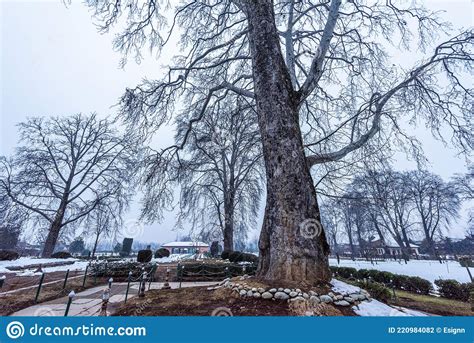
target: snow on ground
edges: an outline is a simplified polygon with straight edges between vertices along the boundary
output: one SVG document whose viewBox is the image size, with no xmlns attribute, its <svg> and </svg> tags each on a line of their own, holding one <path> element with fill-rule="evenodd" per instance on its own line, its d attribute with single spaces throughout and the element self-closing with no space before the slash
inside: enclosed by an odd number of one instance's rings
<svg viewBox="0 0 474 343">
<path fill-rule="evenodd" d="M 29 276 L 40 275 L 40 273 L 35 273 L 36 267 L 34 268 L 23 270 L 10 270 L 6 267 L 24 267 L 24 266 L 41 264 L 45 265 L 49 263 L 67 262 L 74 261 L 74 264 L 67 264 L 59 266 L 47 267 L 43 267 L 42 270 L 47 273 L 60 271 L 64 271 L 68 270 L 73 271 L 79 270 L 80 271 L 85 270 L 88 263 L 88 261 L 81 261 L 73 258 L 65 259 L 61 259 L 25 257 L 18 258 L 20 259 L 9 261 L 0 261 L 0 273 L 16 273 L 17 276 Z"/>
<path fill-rule="evenodd" d="M 372 299 L 371 301 L 365 301 L 361 302 L 358 306 L 353 306 L 352 308 L 355 313 L 360 316 L 428 316 L 425 313 L 401 307 L 392 307 L 376 300 Z"/>
<path fill-rule="evenodd" d="M 433 282 L 437 279 L 454 279 L 460 282 L 470 282 L 469 276 L 466 268 L 461 266 L 458 261 L 446 261 L 441 264 L 437 261 L 421 260 L 412 260 L 405 264 L 404 262 L 394 261 L 378 261 L 373 264 L 369 261 L 361 260 L 354 261 L 341 258 L 339 266 L 336 261 L 338 260 L 330 258 L 329 262 L 331 266 L 350 267 L 358 269 L 373 269 L 411 276 L 418 276 Z M 474 273 L 474 268 L 470 268 L 473 275 Z"/>
<path fill-rule="evenodd" d="M 178 262 L 177 261 L 189 259 L 193 259 L 195 255 L 193 254 L 171 254 L 171 255 L 167 257 L 158 258 L 154 258 L 153 257 L 152 262 L 161 263 Z"/>
<path fill-rule="evenodd" d="M 360 288 L 346 283 L 336 279 L 332 279 L 330 282 L 332 286 L 332 290 L 337 293 L 344 295 L 355 293 L 359 293 L 361 291 Z"/>
</svg>

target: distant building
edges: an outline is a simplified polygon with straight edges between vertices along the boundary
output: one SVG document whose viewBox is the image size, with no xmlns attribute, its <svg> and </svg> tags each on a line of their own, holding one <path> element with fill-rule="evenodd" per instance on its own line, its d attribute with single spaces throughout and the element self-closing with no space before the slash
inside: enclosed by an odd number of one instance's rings
<svg viewBox="0 0 474 343">
<path fill-rule="evenodd" d="M 163 245 L 162 244 L 162 248 L 165 248 L 170 251 L 171 254 L 186 254 L 203 253 L 209 251 L 209 244 L 202 242 L 188 242 L 178 241 L 176 242 L 170 242 Z"/>
<path fill-rule="evenodd" d="M 387 244 L 383 241 L 379 239 L 380 240 L 368 241 L 363 241 L 363 247 L 361 250 L 361 246 L 355 244 L 352 248 L 349 244 L 339 244 L 338 248 L 335 252 L 343 256 L 352 256 L 352 249 L 354 252 L 355 256 L 366 257 L 364 256 L 381 257 L 392 257 L 399 258 L 403 256 L 402 248 L 396 244 Z M 410 243 L 410 247 L 408 250 L 410 256 L 416 256 L 420 255 L 419 250 L 419 244 Z"/>
</svg>

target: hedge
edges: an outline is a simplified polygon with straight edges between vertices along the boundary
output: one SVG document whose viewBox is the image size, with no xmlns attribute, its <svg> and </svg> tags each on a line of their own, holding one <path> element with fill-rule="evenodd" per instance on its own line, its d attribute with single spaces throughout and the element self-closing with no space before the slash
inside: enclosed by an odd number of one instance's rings
<svg viewBox="0 0 474 343">
<path fill-rule="evenodd" d="M 246 262 L 257 263 L 258 261 L 258 256 L 248 253 L 237 251 L 223 251 L 221 255 L 222 260 L 223 259 L 228 259 L 229 261 L 234 263 L 239 262 Z"/>
<path fill-rule="evenodd" d="M 168 249 L 164 248 L 161 248 L 157 250 L 154 255 L 155 258 L 161 258 L 170 256 L 170 253 Z"/>
<path fill-rule="evenodd" d="M 137 256 L 137 262 L 143 263 L 147 263 L 150 262 L 153 256 L 153 254 L 151 250 L 139 250 Z"/>
<path fill-rule="evenodd" d="M 440 280 L 435 280 L 435 284 L 438 288 L 440 295 L 446 298 L 459 300 L 464 301 L 469 301 L 472 292 L 474 292 L 474 283 L 461 283 L 455 280 L 449 279 L 444 280 L 438 279 Z"/>
<path fill-rule="evenodd" d="M 19 258 L 19 254 L 17 252 L 10 250 L 0 250 L 0 261 L 13 260 L 15 260 Z"/>
<path fill-rule="evenodd" d="M 58 251 L 60 252 L 56 252 L 51 255 L 51 258 L 64 259 L 70 258 L 72 257 L 71 253 L 64 251 Z"/>
<path fill-rule="evenodd" d="M 342 267 L 330 266 L 333 273 L 347 279 L 351 278 L 360 279 L 369 279 L 397 289 L 403 290 L 420 294 L 429 294 L 433 289 L 431 282 L 423 278 L 396 274 L 384 271 L 380 271 L 371 269 L 362 269 L 358 270 L 350 267 Z"/>
</svg>

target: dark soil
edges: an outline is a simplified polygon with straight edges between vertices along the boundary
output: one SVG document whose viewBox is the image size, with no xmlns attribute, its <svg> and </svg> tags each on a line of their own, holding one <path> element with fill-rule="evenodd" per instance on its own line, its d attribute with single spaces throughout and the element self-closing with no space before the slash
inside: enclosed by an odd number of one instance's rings
<svg viewBox="0 0 474 343">
<path fill-rule="evenodd" d="M 221 289 L 210 291 L 205 287 L 193 287 L 171 290 L 153 290 L 146 292 L 145 298 L 134 298 L 123 305 L 113 314 L 116 316 L 210 316 L 214 315 L 221 316 L 229 315 L 238 316 L 289 316 L 304 315 L 298 308 L 294 308 L 287 301 L 269 300 L 250 298 L 240 298 L 229 289 Z M 329 316 L 355 315 L 349 308 L 337 308 L 331 305 L 321 305 L 318 309 L 320 315 Z"/>
</svg>

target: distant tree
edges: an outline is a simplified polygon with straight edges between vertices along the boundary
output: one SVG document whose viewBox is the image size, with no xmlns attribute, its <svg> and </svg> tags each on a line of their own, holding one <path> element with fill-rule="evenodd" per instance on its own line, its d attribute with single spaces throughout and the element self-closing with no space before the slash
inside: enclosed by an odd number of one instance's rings
<svg viewBox="0 0 474 343">
<path fill-rule="evenodd" d="M 22 226 L 26 223 L 28 215 L 26 211 L 22 208 L 13 203 L 6 194 L 0 192 L 0 249 L 15 249 L 19 240 L 20 235 L 22 230 Z"/>
<path fill-rule="evenodd" d="M 217 257 L 219 254 L 219 242 L 217 241 L 213 241 L 211 244 L 210 249 L 210 253 L 212 257 Z"/>
<path fill-rule="evenodd" d="M 178 226 L 182 223 L 190 224 L 193 232 L 199 235 L 208 241 L 217 238 L 223 239 L 224 250 L 230 251 L 234 249 L 234 236 L 246 234 L 237 230 L 245 230 L 256 225 L 264 178 L 261 147 L 256 117 L 251 107 L 247 103 L 240 104 L 239 99 L 235 97 L 208 107 L 204 118 L 189 130 L 187 125 L 189 114 L 178 118 L 178 140 L 188 137 L 188 142 L 180 159 L 169 163 L 165 173 L 154 175 L 149 173 L 147 182 L 152 184 L 147 190 L 145 198 L 145 213 L 148 218 L 155 219 L 160 212 L 156 207 L 156 199 L 167 190 L 170 194 L 169 201 L 174 188 L 180 187 Z M 152 156 L 152 166 L 156 161 L 156 156 Z"/>
<path fill-rule="evenodd" d="M 70 243 L 69 248 L 69 252 L 70 252 L 74 254 L 81 253 L 85 250 L 85 246 L 84 239 L 81 237 L 77 237 Z"/>
<path fill-rule="evenodd" d="M 120 243 L 116 243 L 116 245 L 115 245 L 113 250 L 114 250 L 115 253 L 120 253 L 122 250 L 122 244 Z"/>
<path fill-rule="evenodd" d="M 0 179 L 0 186 L 15 204 L 20 205 L 49 224 L 42 256 L 49 257 L 53 252 L 63 227 L 79 222 L 96 209 L 98 205 L 113 198 L 127 196 L 126 188 L 134 177 L 136 168 L 137 146 L 130 134 L 124 135 L 119 133 L 107 119 L 100 119 L 94 114 L 88 116 L 78 114 L 68 117 L 42 118 L 32 118 L 19 125 L 21 144 L 17 149 L 13 158 L 9 160 L 3 159 L 1 164 L 4 169 L 5 178 Z"/>
<path fill-rule="evenodd" d="M 460 199 L 457 193 L 456 186 L 452 183 L 445 183 L 441 177 L 427 171 L 417 171 L 406 172 L 403 175 L 416 211 L 421 229 L 429 251 L 432 257 L 437 257 L 437 253 L 435 247 L 436 234 L 439 238 L 448 229 L 452 221 L 457 218 L 460 207 Z"/>
</svg>

